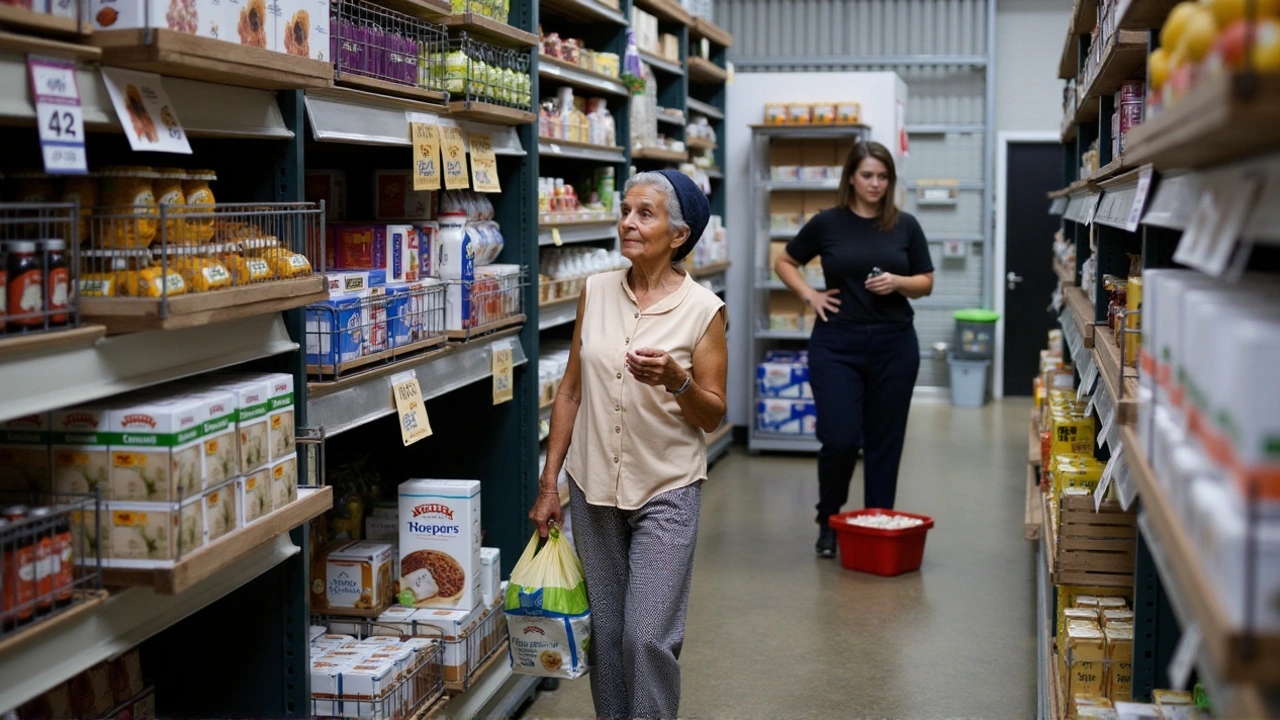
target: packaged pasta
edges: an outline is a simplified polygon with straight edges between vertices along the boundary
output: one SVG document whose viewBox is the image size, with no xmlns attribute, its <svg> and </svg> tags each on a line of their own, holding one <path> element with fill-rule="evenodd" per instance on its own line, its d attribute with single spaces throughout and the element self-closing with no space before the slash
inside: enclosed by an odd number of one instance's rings
<svg viewBox="0 0 1280 720">
<path fill-rule="evenodd" d="M 211 241 L 214 236 L 214 205 L 216 201 L 209 183 L 218 180 L 214 171 L 201 169 L 188 172 L 182 186 L 187 206 L 186 214 L 200 219 L 187 219 L 187 233 L 194 242 L 203 243 Z"/>
<path fill-rule="evenodd" d="M 256 257 L 245 257 L 235 245 L 228 244 L 211 246 L 219 259 L 232 275 L 233 285 L 239 286 L 249 283 L 261 282 L 275 277 L 275 270 L 267 260 Z"/>
<path fill-rule="evenodd" d="M 158 211 L 152 181 L 158 176 L 151 168 L 110 167 L 102 170 L 100 192 L 105 216 L 94 229 L 102 236 L 97 239 L 99 247 L 128 248 L 148 247 L 156 237 Z"/>
</svg>

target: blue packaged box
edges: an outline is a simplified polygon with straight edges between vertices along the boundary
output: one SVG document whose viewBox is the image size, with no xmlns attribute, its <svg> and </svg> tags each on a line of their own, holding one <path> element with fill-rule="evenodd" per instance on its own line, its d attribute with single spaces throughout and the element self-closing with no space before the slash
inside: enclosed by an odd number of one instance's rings
<svg viewBox="0 0 1280 720">
<path fill-rule="evenodd" d="M 394 283 L 386 286 L 386 312 L 390 347 L 395 348 L 405 346 L 421 339 L 422 329 L 422 317 L 420 307 L 420 294 L 416 296 L 412 293 L 422 290 L 422 283 Z"/>
<path fill-rule="evenodd" d="M 384 269 L 376 269 L 368 271 L 368 287 L 375 287 L 387 285 L 387 271 Z"/>
<path fill-rule="evenodd" d="M 808 364 L 808 350 L 770 350 L 765 352 L 764 363 L 792 363 L 806 365 Z"/>
<path fill-rule="evenodd" d="M 367 295 L 367 291 L 345 295 L 309 306 L 306 311 L 306 344 L 308 364 L 332 365 L 357 359 L 361 356 L 364 325 L 362 302 Z"/>
<path fill-rule="evenodd" d="M 760 398 L 812 399 L 813 395 L 809 380 L 809 368 L 806 364 L 783 362 L 764 362 L 757 367 L 757 391 Z"/>
<path fill-rule="evenodd" d="M 814 436 L 816 431 L 816 409 L 813 401 L 778 399 L 767 399 L 757 402 L 757 427 L 760 432 L 797 436 Z"/>
</svg>

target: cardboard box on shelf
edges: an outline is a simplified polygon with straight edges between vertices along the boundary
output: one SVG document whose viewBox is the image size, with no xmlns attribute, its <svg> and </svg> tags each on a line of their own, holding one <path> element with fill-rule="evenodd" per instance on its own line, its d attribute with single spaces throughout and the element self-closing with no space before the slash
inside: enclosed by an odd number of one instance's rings
<svg viewBox="0 0 1280 720">
<path fill-rule="evenodd" d="M 225 17 L 222 39 L 237 44 L 274 50 L 276 36 L 272 19 L 265 0 L 223 0 Z M 152 2 L 153 6 L 158 3 Z"/>
<path fill-rule="evenodd" d="M 237 500 L 238 496 L 236 481 L 232 480 L 219 487 L 206 491 L 204 500 L 205 506 L 205 536 L 207 542 L 213 542 L 240 527 L 242 522 Z"/>
<path fill-rule="evenodd" d="M 804 141 L 788 140 L 777 140 L 769 143 L 768 160 L 770 168 L 770 178 L 777 182 L 798 181 L 804 161 Z"/>
<path fill-rule="evenodd" d="M 757 391 L 760 398 L 811 399 L 813 395 L 809 380 L 809 369 L 807 363 L 776 363 L 765 362 L 757 365 Z"/>
<path fill-rule="evenodd" d="M 811 400 L 764 399 L 757 403 L 757 427 L 761 432 L 798 436 L 813 436 L 816 426 L 816 408 Z"/>
<path fill-rule="evenodd" d="M 104 537 L 100 539 L 103 557 L 115 560 L 173 560 L 206 544 L 205 510 L 204 497 L 197 495 L 179 505 L 175 503 L 143 503 L 113 502 L 105 504 Z"/>
<path fill-rule="evenodd" d="M 101 488 L 104 493 L 108 493 L 111 458 L 108 436 L 109 411 L 106 405 L 92 405 L 55 411 L 49 415 L 51 432 L 49 436 L 53 463 L 53 489 L 55 493 L 91 494 Z"/>
<path fill-rule="evenodd" d="M 400 560 L 400 591 L 411 591 L 417 599 L 415 605 L 422 608 L 438 607 L 471 610 L 481 603 L 480 554 L 480 482 L 476 480 L 445 480 L 417 479 L 404 482 L 399 486 Z"/>
<path fill-rule="evenodd" d="M 412 176 L 408 170 L 378 170 L 374 176 L 374 205 L 375 219 L 391 221 L 410 220 L 430 220 L 435 216 L 438 200 L 437 194 L 431 191 L 413 191 Z"/>
<path fill-rule="evenodd" d="M 278 510 L 297 500 L 297 489 L 298 475 L 296 454 L 292 454 L 272 463 L 271 469 L 271 490 L 273 510 Z"/>
<path fill-rule="evenodd" d="M 392 576 L 395 560 L 393 547 L 389 544 L 363 541 L 355 541 L 326 549 L 322 577 L 324 591 L 318 594 L 313 581 L 312 605 L 317 608 L 376 609 L 387 606 L 392 600 Z"/>
<path fill-rule="evenodd" d="M 199 398 L 178 398 L 118 406 L 109 413 L 109 428 L 113 438 L 109 499 L 136 502 L 174 502 L 200 496 L 205 486 L 202 440 L 202 421 L 208 410 L 208 402 Z"/>
<path fill-rule="evenodd" d="M 806 220 L 820 212 L 837 206 L 837 193 L 834 191 L 808 191 L 803 194 L 803 213 L 807 216 Z"/>
<path fill-rule="evenodd" d="M 1105 696 L 1106 687 L 1105 648 L 1105 641 L 1103 633 L 1095 627 L 1088 627 L 1081 625 L 1068 625 L 1064 644 L 1067 669 L 1067 694 L 1070 699 L 1069 714 L 1075 714 L 1076 710 L 1074 696 L 1086 694 Z"/>
<path fill-rule="evenodd" d="M 769 310 L 770 330 L 802 330 L 802 319 L 807 306 L 795 294 L 788 291 L 771 291 L 769 299 Z"/>
<path fill-rule="evenodd" d="M 362 357 L 367 323 L 364 315 L 366 308 L 364 301 L 368 296 L 368 289 L 317 303 L 306 310 L 306 348 L 308 364 L 331 365 L 352 361 Z"/>
<path fill-rule="evenodd" d="M 274 508 L 273 497 L 271 490 L 271 473 L 270 468 L 262 468 L 236 480 L 239 499 L 239 505 L 242 515 L 242 524 L 246 526 L 264 517 L 272 512 Z"/>
<path fill-rule="evenodd" d="M 107 30 L 152 28 L 165 29 L 186 34 L 197 35 L 200 29 L 198 18 L 198 3 L 194 0 L 179 1 L 174 5 L 156 0 L 88 0 L 87 15 L 92 21 L 96 30 Z"/>
<path fill-rule="evenodd" d="M 447 609 L 421 609 L 413 617 L 418 636 L 442 641 L 444 649 L 443 663 L 445 680 L 449 682 L 458 682 L 464 680 L 469 667 L 471 643 L 463 639 L 467 634 L 475 631 L 488 612 L 488 607 L 481 605 L 469 610 Z M 430 632 L 431 627 L 438 629 L 444 636 Z"/>
<path fill-rule="evenodd" d="M 1134 634 L 1132 625 L 1116 623 L 1105 629 L 1107 666 L 1108 666 L 1108 697 L 1113 701 L 1129 701 L 1132 697 L 1133 657 Z"/>
<path fill-rule="evenodd" d="M 109 678 L 115 703 L 118 705 L 126 702 L 143 691 L 144 687 L 141 668 L 140 651 L 135 647 L 117 658 L 109 662 Z"/>
<path fill-rule="evenodd" d="M 822 168 L 825 180 L 826 169 L 835 164 L 836 142 L 831 140 L 808 140 L 803 143 L 801 164 L 806 170 L 812 168 Z"/>
</svg>

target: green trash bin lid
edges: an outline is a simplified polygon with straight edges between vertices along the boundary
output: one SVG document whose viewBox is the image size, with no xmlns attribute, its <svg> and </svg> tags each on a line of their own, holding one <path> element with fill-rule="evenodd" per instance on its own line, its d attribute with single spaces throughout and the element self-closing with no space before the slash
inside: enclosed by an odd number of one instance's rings
<svg viewBox="0 0 1280 720">
<path fill-rule="evenodd" d="M 989 323 L 994 323 L 1000 319 L 1000 315 L 994 311 L 978 308 L 956 310 L 953 314 L 955 320 L 966 322 Z"/>
</svg>

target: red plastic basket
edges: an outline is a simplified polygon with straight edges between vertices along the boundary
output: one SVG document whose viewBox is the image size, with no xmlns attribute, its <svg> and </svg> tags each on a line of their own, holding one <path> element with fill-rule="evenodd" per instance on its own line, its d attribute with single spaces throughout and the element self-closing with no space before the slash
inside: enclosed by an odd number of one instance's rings
<svg viewBox="0 0 1280 720">
<path fill-rule="evenodd" d="M 886 576 L 894 576 L 917 570 L 921 567 L 927 533 L 934 525 L 934 520 L 928 516 L 882 509 L 865 509 L 829 517 L 829 525 L 836 531 L 839 540 L 841 561 L 846 569 Z M 848 517 L 885 515 L 915 518 L 923 521 L 922 525 L 900 530 L 885 530 L 849 524 Z"/>
</svg>

